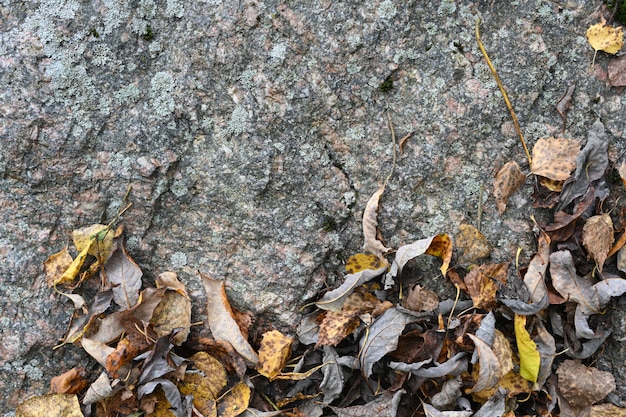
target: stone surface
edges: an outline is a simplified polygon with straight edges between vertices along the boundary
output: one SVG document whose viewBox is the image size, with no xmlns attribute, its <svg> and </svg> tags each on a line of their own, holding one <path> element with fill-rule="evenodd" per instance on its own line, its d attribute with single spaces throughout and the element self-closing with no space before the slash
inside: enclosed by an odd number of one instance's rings
<svg viewBox="0 0 626 417">
<path fill-rule="evenodd" d="M 25 397 L 47 391 L 49 378 L 87 359 L 77 347 L 52 348 L 63 335 L 72 310 L 47 288 L 40 264 L 66 244 L 73 228 L 113 219 L 129 186 L 133 208 L 124 215 L 129 251 L 143 268 L 146 283 L 165 270 L 176 271 L 194 298 L 194 320 L 203 320 L 204 295 L 197 270 L 227 280 L 234 305 L 254 312 L 259 322 L 289 328 L 297 321 L 299 307 L 338 278 L 342 261 L 361 247 L 360 217 L 366 202 L 391 169 L 392 151 L 385 110 L 389 108 L 398 136 L 415 132 L 398 158 L 396 171 L 382 199 L 379 223 L 388 246 L 396 247 L 439 232 L 454 233 L 461 222 L 476 222 L 479 189 L 484 186 L 483 231 L 495 248 L 494 261 L 510 261 L 520 246 L 525 260 L 534 252 L 531 225 L 530 181 L 510 199 L 508 212 L 499 217 L 490 190 L 496 169 L 512 158 L 529 169 L 498 88 L 473 39 L 475 19 L 481 15 L 483 39 L 510 95 L 528 142 L 560 133 L 562 121 L 554 106 L 570 84 L 577 83 L 565 135 L 582 140 L 598 115 L 612 136 L 610 155 L 612 164 L 623 153 L 626 122 L 622 90 L 607 86 L 608 56 L 600 52 L 591 70 L 592 51 L 584 37 L 585 29 L 599 19 L 599 1 L 432 2 L 388 0 L 358 1 L 204 1 L 154 0 L 80 2 L 76 0 L 0 1 L 0 114 L 0 219 L 0 409 L 9 412 Z M 390 76 L 394 89 L 385 93 L 377 87 Z"/>
</svg>

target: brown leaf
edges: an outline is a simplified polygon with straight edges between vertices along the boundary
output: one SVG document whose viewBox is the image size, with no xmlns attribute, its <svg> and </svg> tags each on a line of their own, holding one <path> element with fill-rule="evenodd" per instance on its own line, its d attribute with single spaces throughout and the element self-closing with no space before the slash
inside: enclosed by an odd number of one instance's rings
<svg viewBox="0 0 626 417">
<path fill-rule="evenodd" d="M 401 397 L 405 392 L 404 390 L 400 390 L 394 393 L 386 391 L 380 396 L 374 400 L 366 404 L 342 408 L 330 406 L 330 407 L 338 417 L 360 417 L 365 416 L 388 417 L 396 417 Z"/>
<path fill-rule="evenodd" d="M 365 252 L 373 254 L 382 259 L 382 255 L 391 249 L 386 247 L 377 238 L 377 228 L 378 224 L 377 215 L 379 200 L 385 190 L 385 186 L 383 185 L 370 197 L 363 214 L 362 225 L 363 229 L 364 241 L 363 250 Z"/>
<path fill-rule="evenodd" d="M 237 375 L 240 379 L 244 377 L 247 367 L 243 358 L 238 354 L 230 343 L 226 341 L 218 341 L 211 338 L 199 338 L 196 345 L 194 342 L 194 350 L 204 350 L 219 361 L 226 369 L 229 374 Z M 191 345 L 189 340 L 186 345 Z"/>
<path fill-rule="evenodd" d="M 55 394 L 77 394 L 85 389 L 89 384 L 86 378 L 87 374 L 86 368 L 82 367 L 75 367 L 70 370 L 60 375 L 53 377 L 50 382 L 51 388 L 51 392 Z"/>
<path fill-rule="evenodd" d="M 333 290 L 328 292 L 319 300 L 314 304 L 319 308 L 331 311 L 339 311 L 343 306 L 345 301 L 353 292 L 355 288 L 379 276 L 388 268 L 384 266 L 376 270 L 366 269 L 359 272 L 352 274 L 345 275 L 343 284 Z"/>
<path fill-rule="evenodd" d="M 598 215 L 588 218 L 583 228 L 583 243 L 588 252 L 592 255 L 600 272 L 602 272 L 603 266 L 614 239 L 613 223 L 608 213 Z"/>
<path fill-rule="evenodd" d="M 157 288 L 166 288 L 168 289 L 163 296 L 162 300 L 154 310 L 151 321 L 158 337 L 166 336 L 172 332 L 176 327 L 182 329 L 171 339 L 175 345 L 179 346 L 186 341 L 190 330 L 191 322 L 191 301 L 188 296 L 184 285 L 177 278 L 175 273 L 170 272 L 159 275 L 156 280 Z"/>
<path fill-rule="evenodd" d="M 602 405 L 592 406 L 591 408 L 589 417 L 626 417 L 626 408 L 621 408 L 609 403 L 601 404 Z"/>
<path fill-rule="evenodd" d="M 236 351 L 247 361 L 254 365 L 258 362 L 258 357 L 248 342 L 243 336 L 233 316 L 233 313 L 225 291 L 224 281 L 216 280 L 212 279 L 204 274 L 200 273 L 203 285 L 207 294 L 207 312 L 208 316 L 207 320 L 213 336 L 217 340 L 229 341 Z"/>
<path fill-rule="evenodd" d="M 533 148 L 533 153 L 531 165 L 531 173 L 552 179 L 558 181 L 563 181 L 569 178 L 571 173 L 576 167 L 575 160 L 581 150 L 578 141 L 564 138 L 542 138 L 538 140 Z"/>
<path fill-rule="evenodd" d="M 263 334 L 259 351 L 259 361 L 257 364 L 257 369 L 261 375 L 267 377 L 270 381 L 274 380 L 276 376 L 280 374 L 291 354 L 291 349 L 294 339 L 284 335 L 276 329 Z"/>
<path fill-rule="evenodd" d="M 593 367 L 587 367 L 576 361 L 570 360 L 565 360 L 559 367 L 556 372 L 558 376 L 558 387 L 563 397 L 568 401 L 570 405 L 576 408 L 582 409 L 602 400 L 612 391 L 616 388 L 614 377 L 611 373 L 603 371 Z"/>
<path fill-rule="evenodd" d="M 459 227 L 459 232 L 456 237 L 456 243 L 457 251 L 460 253 L 458 263 L 461 264 L 469 264 L 479 259 L 487 257 L 491 254 L 492 248 L 483 234 L 473 226 L 468 224 L 461 224 Z"/>
<path fill-rule="evenodd" d="M 130 309 L 136 305 L 139 299 L 139 293 L 142 283 L 141 278 L 143 273 L 139 267 L 126 251 L 123 242 L 123 235 L 115 239 L 116 247 L 111 255 L 105 265 L 105 269 L 107 281 L 113 286 L 113 299 L 119 306 L 125 309 Z"/>
<path fill-rule="evenodd" d="M 499 214 L 502 215 L 506 209 L 506 205 L 510 196 L 524 184 L 526 177 L 515 161 L 508 161 L 496 174 L 494 184 L 494 195 Z"/>
<path fill-rule="evenodd" d="M 479 392 L 494 387 L 498 380 L 507 372 L 504 372 L 497 357 L 493 352 L 489 345 L 481 339 L 472 334 L 468 334 L 471 340 L 473 341 L 479 356 L 479 369 L 475 384 L 471 391 L 472 392 Z"/>
<path fill-rule="evenodd" d="M 181 394 L 186 395 L 192 394 L 194 398 L 193 402 L 195 407 L 206 417 L 213 415 L 217 416 L 217 405 L 216 401 L 221 391 L 226 387 L 228 380 L 225 368 L 218 360 L 205 352 L 199 352 L 188 358 L 193 362 L 194 366 L 199 372 L 186 372 L 182 381 L 178 384 Z"/>
<path fill-rule="evenodd" d="M 315 346 L 317 348 L 321 346 L 335 346 L 353 332 L 360 325 L 359 312 L 354 310 L 341 310 L 339 311 L 330 311 L 326 312 L 322 321 L 319 327 L 319 331 L 318 340 Z"/>
<path fill-rule="evenodd" d="M 478 267 L 474 267 L 466 276 L 464 280 L 469 294 L 472 299 L 475 308 L 486 309 L 493 309 L 496 305 L 496 293 L 499 288 L 498 282 L 506 283 L 506 277 L 509 263 L 495 264 L 482 265 Z"/>
<path fill-rule="evenodd" d="M 572 96 L 576 86 L 574 82 L 573 84 L 569 85 L 565 93 L 559 100 L 556 105 L 557 112 L 559 113 L 561 117 L 563 122 L 562 129 L 564 131 L 566 126 L 567 114 L 570 108 Z"/>
<path fill-rule="evenodd" d="M 402 300 L 402 306 L 410 310 L 418 312 L 424 311 L 425 312 L 431 312 L 437 309 L 439 305 L 439 297 L 435 292 L 425 289 L 418 285 L 409 290 L 409 294 Z"/>
</svg>

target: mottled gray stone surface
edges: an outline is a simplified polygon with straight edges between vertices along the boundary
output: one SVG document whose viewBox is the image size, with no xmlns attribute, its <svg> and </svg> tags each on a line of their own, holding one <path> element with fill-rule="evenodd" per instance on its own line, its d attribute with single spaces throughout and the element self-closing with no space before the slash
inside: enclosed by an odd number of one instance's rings
<svg viewBox="0 0 626 417">
<path fill-rule="evenodd" d="M 46 392 L 50 377 L 87 360 L 75 346 L 51 351 L 64 332 L 72 310 L 47 288 L 41 265 L 48 255 L 64 247 L 73 228 L 112 219 L 129 185 L 134 206 L 124 217 L 130 252 L 143 267 L 146 281 L 164 270 L 176 270 L 194 298 L 194 320 L 202 320 L 204 296 L 196 270 L 227 280 L 234 305 L 255 312 L 259 322 L 286 328 L 296 323 L 299 307 L 328 283 L 335 283 L 343 260 L 361 247 L 360 216 L 367 200 L 388 173 L 392 157 L 385 112 L 389 106 L 398 136 L 415 131 L 398 161 L 396 172 L 382 199 L 380 225 L 388 246 L 397 246 L 439 232 L 454 233 L 461 222 L 476 222 L 479 187 L 485 186 L 483 230 L 495 247 L 494 260 L 512 260 L 518 246 L 523 249 L 522 262 L 532 254 L 530 182 L 511 199 L 506 215 L 498 217 L 490 189 L 495 170 L 510 158 L 527 165 L 502 97 L 474 41 L 474 20 L 482 15 L 483 40 L 508 89 L 528 142 L 560 132 L 561 120 L 554 106 L 570 84 L 577 83 L 566 133 L 580 140 L 598 115 L 612 136 L 611 163 L 623 152 L 626 123 L 623 91 L 609 87 L 606 80 L 607 56 L 599 53 L 594 69 L 589 69 L 593 54 L 584 37 L 586 27 L 598 20 L 597 1 L 367 1 L 182 1 L 178 0 L 92 1 L 62 0 L 26 1 L 0 1 L 0 219 L 0 410 L 10 411 L 27 396 Z M 376 87 L 391 75 L 395 87 L 385 94 Z"/>
</svg>

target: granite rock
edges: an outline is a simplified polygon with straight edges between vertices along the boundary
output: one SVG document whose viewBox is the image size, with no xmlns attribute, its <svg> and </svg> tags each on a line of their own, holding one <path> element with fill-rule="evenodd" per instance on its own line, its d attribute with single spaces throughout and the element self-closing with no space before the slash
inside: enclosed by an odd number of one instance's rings
<svg viewBox="0 0 626 417">
<path fill-rule="evenodd" d="M 392 148 L 386 113 L 388 109 L 399 137 L 415 132 L 397 161 L 396 170 L 381 201 L 379 223 L 388 246 L 396 247 L 439 232 L 455 233 L 460 222 L 476 223 L 479 193 L 483 186 L 483 231 L 495 248 L 493 260 L 510 261 L 520 246 L 524 263 L 534 252 L 530 180 L 510 201 L 506 214 L 498 216 L 491 190 L 493 174 L 506 160 L 515 159 L 527 170 L 525 157 L 498 88 L 473 38 L 475 21 L 481 16 L 483 39 L 511 97 L 527 141 L 561 133 L 562 121 L 554 106 L 570 84 L 577 83 L 565 134 L 582 141 L 595 118 L 600 117 L 612 138 L 609 151 L 611 164 L 625 151 L 626 112 L 622 90 L 607 85 L 608 55 L 599 54 L 590 70 L 593 52 L 585 40 L 585 29 L 600 18 L 600 3 L 592 0 L 558 1 L 469 2 L 400 0 L 292 2 L 266 0 L 222 1 L 141 0 L 80 2 L 76 0 L 8 1 L 0 2 L 0 111 L 3 117 L 0 126 L 0 333 L 0 408 L 8 413 L 27 396 L 47 392 L 49 378 L 87 360 L 84 353 L 72 346 L 51 350 L 64 333 L 72 310 L 47 288 L 41 265 L 47 256 L 65 246 L 73 228 L 113 219 L 129 186 L 133 208 L 123 215 L 129 250 L 143 269 L 146 282 L 167 269 L 178 273 L 194 300 L 194 320 L 202 321 L 205 296 L 196 270 L 227 281 L 229 295 L 237 307 L 253 311 L 259 324 L 291 329 L 297 321 L 299 307 L 341 278 L 342 261 L 362 247 L 360 217 L 367 200 L 391 170 Z M 619 344 L 614 340 L 610 357 L 625 362 Z M 378 87 L 389 78 L 394 87 L 385 93 Z M 620 385 L 617 395 L 626 400 L 626 388 Z"/>
</svg>

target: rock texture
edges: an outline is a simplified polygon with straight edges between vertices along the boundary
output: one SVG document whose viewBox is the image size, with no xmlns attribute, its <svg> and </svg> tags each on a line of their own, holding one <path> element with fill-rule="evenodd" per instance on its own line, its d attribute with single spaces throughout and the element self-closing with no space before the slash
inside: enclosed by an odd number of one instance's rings
<svg viewBox="0 0 626 417">
<path fill-rule="evenodd" d="M 396 171 L 383 197 L 379 222 L 388 246 L 395 247 L 435 233 L 455 233 L 460 222 L 476 222 L 479 191 L 484 185 L 483 231 L 496 248 L 494 260 L 511 260 L 519 246 L 527 260 L 532 253 L 530 181 L 512 198 L 505 216 L 498 216 L 491 193 L 494 171 L 511 158 L 524 165 L 524 154 L 497 86 L 477 47 L 474 36 L 475 20 L 482 16 L 483 40 L 510 94 L 528 142 L 560 133 L 562 121 L 554 106 L 570 84 L 577 83 L 565 134 L 582 141 L 595 118 L 600 117 L 612 136 L 610 155 L 612 164 L 625 149 L 626 118 L 623 91 L 606 85 L 607 55 L 600 53 L 591 69 L 593 53 L 584 36 L 586 28 L 600 19 L 601 3 L 592 0 L 556 1 L 475 2 L 400 0 L 289 2 L 267 0 L 223 1 L 141 0 L 80 2 L 76 0 L 8 1 L 0 2 L 0 141 L 0 373 L 0 409 L 9 412 L 24 398 L 47 391 L 50 377 L 87 360 L 78 348 L 50 349 L 64 333 L 71 312 L 46 285 L 41 266 L 46 257 L 66 245 L 72 228 L 112 220 L 129 185 L 133 208 L 124 215 L 129 250 L 142 267 L 147 281 L 164 270 L 175 270 L 193 294 L 195 320 L 203 320 L 204 294 L 196 270 L 227 280 L 234 305 L 253 311 L 260 322 L 288 328 L 297 321 L 299 307 L 339 275 L 341 261 L 361 247 L 360 215 L 367 201 L 391 169 L 392 149 L 385 111 L 389 109 L 398 137 L 415 131 L 398 159 Z M 389 78 L 394 87 L 385 93 L 378 87 Z M 619 395 L 626 399 L 626 387 L 620 382 Z"/>
</svg>

